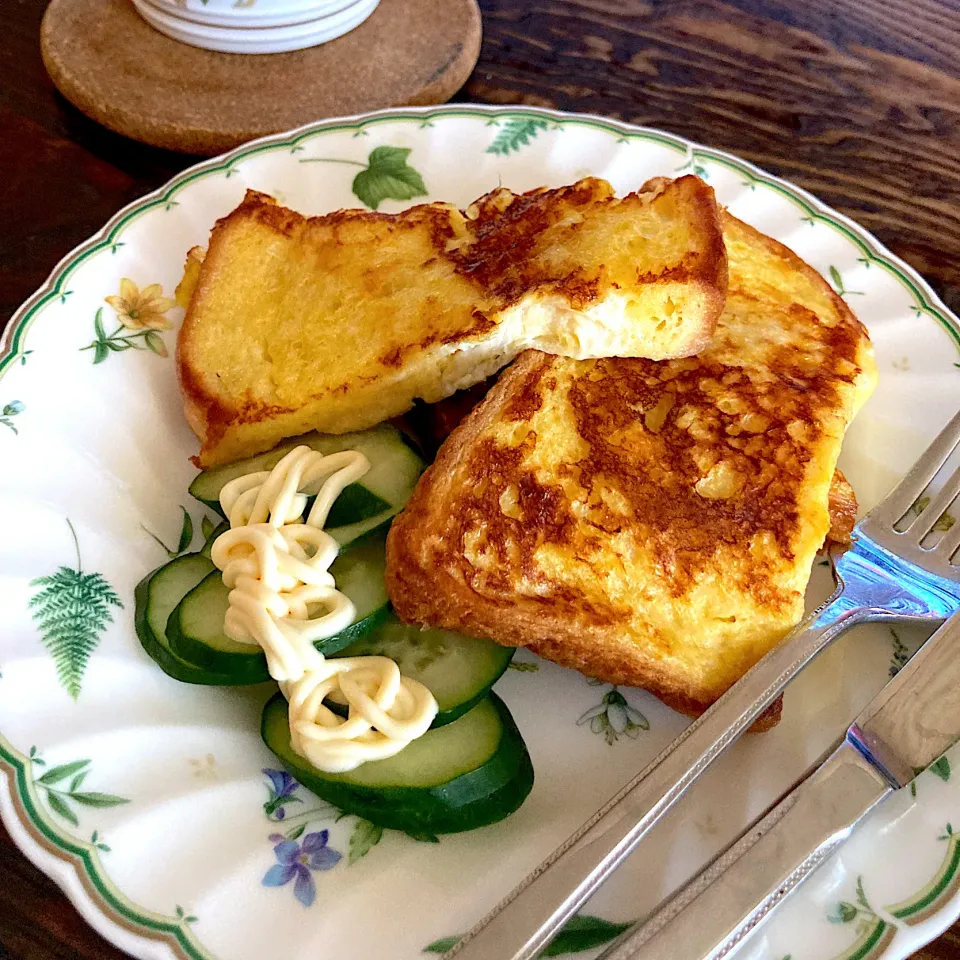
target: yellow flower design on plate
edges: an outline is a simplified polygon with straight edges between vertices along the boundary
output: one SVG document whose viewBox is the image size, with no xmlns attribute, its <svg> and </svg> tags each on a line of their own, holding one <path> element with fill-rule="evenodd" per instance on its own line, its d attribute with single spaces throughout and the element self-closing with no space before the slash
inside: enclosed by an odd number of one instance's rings
<svg viewBox="0 0 960 960">
<path fill-rule="evenodd" d="M 155 330 L 171 329 L 173 325 L 164 315 L 175 306 L 175 300 L 163 296 L 161 284 L 151 284 L 141 291 L 133 281 L 127 278 L 122 278 L 119 296 L 107 296 L 104 301 L 113 308 L 121 324 L 128 329 L 137 331 L 146 329 Z"/>
<path fill-rule="evenodd" d="M 168 357 L 169 353 L 160 332 L 172 328 L 174 324 L 165 315 L 177 305 L 175 300 L 164 296 L 162 285 L 154 283 L 141 289 L 130 278 L 123 278 L 120 282 L 119 294 L 105 297 L 105 302 L 115 312 L 117 327 L 108 334 L 104 325 L 104 307 L 98 308 L 94 317 L 95 340 L 80 349 L 93 351 L 93 361 L 95 365 L 104 362 L 111 354 L 131 350 L 147 350 L 162 358 Z"/>
</svg>

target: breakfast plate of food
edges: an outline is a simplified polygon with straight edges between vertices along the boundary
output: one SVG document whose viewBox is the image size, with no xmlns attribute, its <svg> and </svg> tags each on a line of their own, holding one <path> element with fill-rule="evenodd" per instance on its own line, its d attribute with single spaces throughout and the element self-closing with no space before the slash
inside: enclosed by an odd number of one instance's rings
<svg viewBox="0 0 960 960">
<path fill-rule="evenodd" d="M 397 957 L 439 956 L 783 637 L 833 586 L 825 547 L 843 548 L 856 517 L 881 499 L 960 405 L 960 327 L 920 278 L 860 227 L 800 190 L 732 156 L 659 131 L 553 111 L 455 106 L 398 110 L 313 124 L 198 165 L 124 210 L 64 260 L 7 326 L 0 355 L 0 489 L 5 527 L 0 549 L 0 815 L 20 849 L 61 886 L 87 920 L 124 951 L 143 958 Z M 545 955 L 594 957 L 709 859 L 811 765 L 924 639 L 923 630 L 863 626 L 815 662 L 551 944 Z M 900 960 L 960 916 L 960 856 L 952 827 L 960 797 L 948 754 L 872 816 L 847 847 L 795 895 L 745 948 L 750 956 Z"/>
</svg>

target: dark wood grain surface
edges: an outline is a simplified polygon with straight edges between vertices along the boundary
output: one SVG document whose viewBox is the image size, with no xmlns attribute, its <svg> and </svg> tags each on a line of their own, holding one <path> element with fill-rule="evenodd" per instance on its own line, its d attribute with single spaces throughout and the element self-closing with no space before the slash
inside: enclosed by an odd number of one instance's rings
<svg viewBox="0 0 960 960">
<path fill-rule="evenodd" d="M 457 100 L 508 104 L 520 103 L 592 112 L 659 127 L 735 153 L 802 186 L 865 226 L 921 273 L 954 311 L 960 311 L 960 0 L 552 0 L 482 0 L 485 35 L 478 67 Z M 54 92 L 40 62 L 38 39 L 44 0 L 3 0 L 4 43 L 0 44 L 0 323 L 41 283 L 58 260 L 126 204 L 193 162 L 189 157 L 145 147 L 105 131 L 75 111 Z M 26 862 L 0 830 L 0 950 L 16 960 L 111 958 L 122 956 L 88 928 L 51 881 Z M 960 925 L 920 952 L 928 960 L 960 959 Z"/>
</svg>

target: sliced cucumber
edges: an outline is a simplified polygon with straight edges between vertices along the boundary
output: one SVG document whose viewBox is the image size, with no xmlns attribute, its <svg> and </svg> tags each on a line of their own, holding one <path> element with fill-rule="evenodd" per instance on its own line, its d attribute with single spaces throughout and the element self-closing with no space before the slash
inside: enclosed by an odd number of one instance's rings
<svg viewBox="0 0 960 960">
<path fill-rule="evenodd" d="M 235 641 L 223 634 L 223 625 L 230 591 L 224 586 L 220 571 L 215 569 L 193 587 L 170 614 L 166 628 L 171 648 L 178 656 L 212 671 L 232 676 L 238 685 L 261 682 L 269 678 L 266 659 L 259 647 Z M 354 621 L 338 634 L 316 642 L 315 646 L 325 655 L 334 654 L 361 638 L 381 624 L 388 616 L 388 600 L 384 583 L 385 533 L 381 532 L 354 542 L 339 555 L 330 568 L 338 588 L 355 604 L 356 614 Z"/>
<path fill-rule="evenodd" d="M 230 676 L 236 685 L 246 685 L 263 682 L 270 679 L 266 658 L 258 645 L 241 643 L 230 638 L 223 632 L 224 619 L 228 606 L 229 591 L 223 583 L 221 572 L 215 568 L 187 594 L 170 614 L 166 627 L 166 634 L 172 651 L 178 656 L 210 671 Z"/>
<path fill-rule="evenodd" d="M 442 629 L 422 629 L 402 622 L 391 613 L 377 629 L 342 651 L 339 656 L 381 655 L 394 660 L 404 675 L 420 681 L 433 693 L 440 709 L 432 725 L 438 727 L 457 719 L 482 699 L 507 668 L 516 649 L 502 646 L 491 640 L 473 638 Z"/>
<path fill-rule="evenodd" d="M 168 676 L 183 682 L 205 685 L 228 685 L 234 683 L 231 677 L 215 673 L 182 659 L 171 650 L 165 631 L 165 625 L 169 615 L 187 593 L 213 569 L 213 563 L 198 554 L 190 554 L 173 560 L 144 578 L 137 586 L 135 592 L 135 630 L 143 648 Z"/>
<path fill-rule="evenodd" d="M 391 504 L 368 489 L 360 481 L 346 486 L 333 504 L 328 514 L 326 528 L 335 528 L 366 521 L 390 510 Z M 315 498 L 311 497 L 305 509 L 305 514 L 309 513 Z"/>
<path fill-rule="evenodd" d="M 210 558 L 212 550 L 213 544 L 220 535 L 230 529 L 228 521 L 221 521 L 214 529 L 206 540 L 200 552 L 202 556 Z"/>
<path fill-rule="evenodd" d="M 317 647 L 326 655 L 334 654 L 370 633 L 388 618 L 389 604 L 384 581 L 386 530 L 371 533 L 352 543 L 340 553 L 330 568 L 337 587 L 354 603 L 356 614 L 353 623 L 334 637 L 317 643 Z"/>
<path fill-rule="evenodd" d="M 229 465 L 202 472 L 194 479 L 189 488 L 192 495 L 216 511 L 222 513 L 219 502 L 220 491 L 227 482 L 248 473 L 271 469 L 285 454 L 298 445 L 304 444 L 325 454 L 348 450 L 358 450 L 366 455 L 371 464 L 370 470 L 360 481 L 345 488 L 332 509 L 326 528 L 343 546 L 384 523 L 400 512 L 411 495 L 425 465 L 394 427 L 384 424 L 363 432 L 339 435 L 308 434 L 285 442 L 267 453 Z"/>
<path fill-rule="evenodd" d="M 324 774 L 294 752 L 290 740 L 287 702 L 279 693 L 265 705 L 261 731 L 266 744 L 299 782 L 336 807 L 380 825 L 418 835 L 460 832 L 491 824 L 508 816 L 520 806 L 533 787 L 534 773 L 527 749 L 509 711 L 500 699 L 492 694 L 454 722 L 424 734 L 393 757 L 360 765 L 356 770 L 340 774 Z"/>
</svg>

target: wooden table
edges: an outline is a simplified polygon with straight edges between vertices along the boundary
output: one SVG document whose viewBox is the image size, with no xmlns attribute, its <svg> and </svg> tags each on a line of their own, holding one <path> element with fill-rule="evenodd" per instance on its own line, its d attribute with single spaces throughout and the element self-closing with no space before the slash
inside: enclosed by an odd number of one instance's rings
<svg viewBox="0 0 960 960">
<path fill-rule="evenodd" d="M 956 57 L 960 38 L 959 0 L 484 0 L 485 37 L 478 67 L 458 99 L 503 104 L 520 103 L 592 112 L 659 127 L 729 150 L 809 190 L 864 225 L 923 275 L 952 309 L 960 313 L 960 83 Z M 110 133 L 85 118 L 54 93 L 39 57 L 38 33 L 45 0 L 3 0 L 5 41 L 0 49 L 0 318 L 6 319 L 71 248 L 97 230 L 117 209 L 152 189 L 192 162 L 192 158 L 145 147 Z M 56 887 L 22 858 L 0 827 L 0 950 L 16 960 L 111 958 L 122 956 L 87 927 Z M 960 924 L 919 954 L 926 958 L 960 957 Z"/>
</svg>

